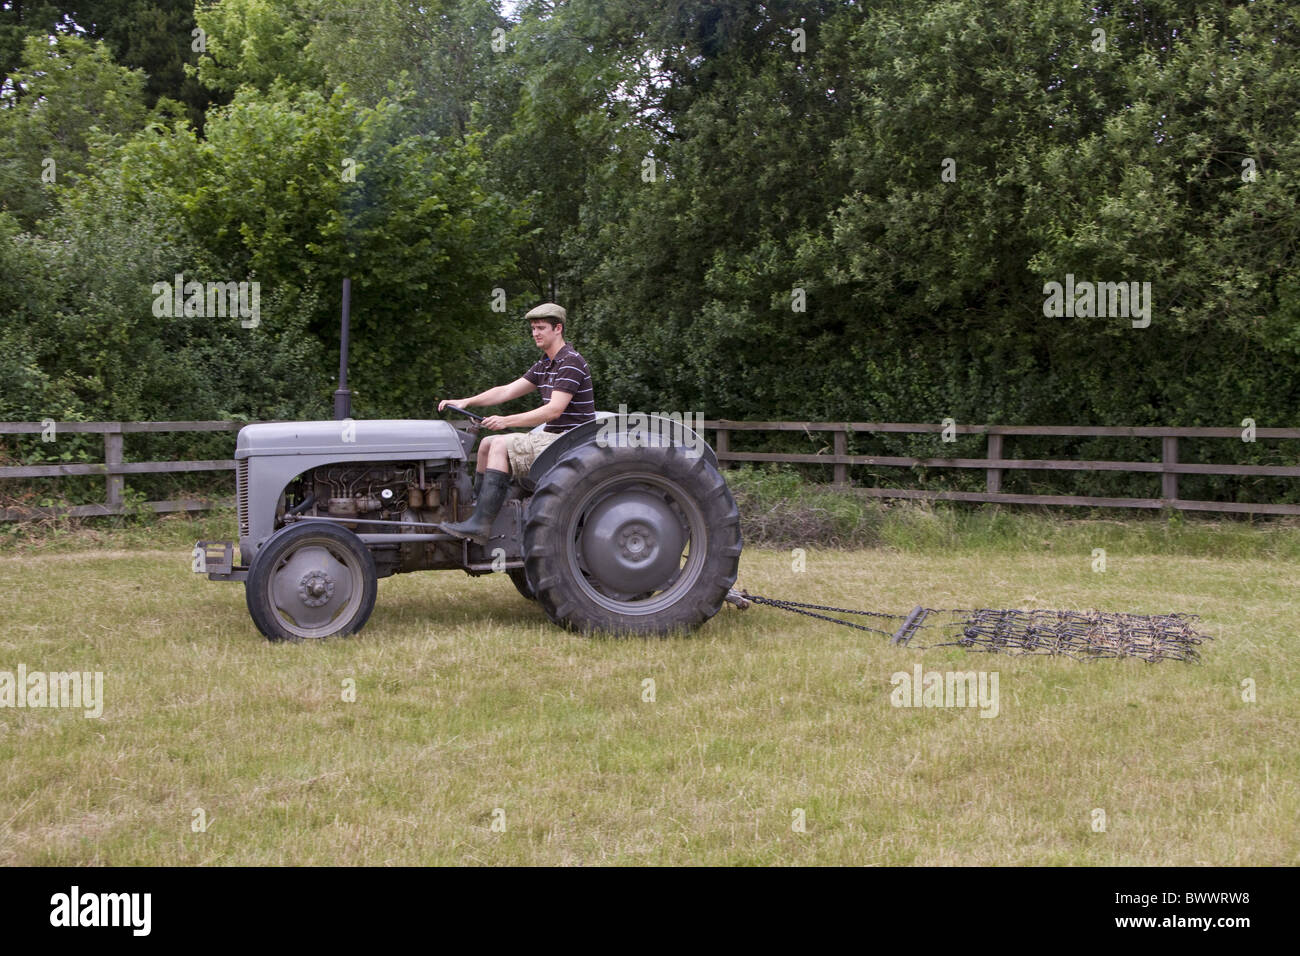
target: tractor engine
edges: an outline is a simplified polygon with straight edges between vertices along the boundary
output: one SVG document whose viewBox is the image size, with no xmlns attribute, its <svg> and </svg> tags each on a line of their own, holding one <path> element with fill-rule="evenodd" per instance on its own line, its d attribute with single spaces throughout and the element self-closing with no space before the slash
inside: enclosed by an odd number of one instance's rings
<svg viewBox="0 0 1300 956">
<path fill-rule="evenodd" d="M 288 514 L 321 516 L 358 523 L 343 525 L 361 533 L 386 532 L 429 532 L 429 525 L 458 519 L 452 508 L 469 497 L 468 480 L 459 469 L 435 473 L 427 472 L 422 461 L 377 464 L 367 463 L 325 465 L 303 474 L 290 488 L 284 508 Z M 371 546 L 379 576 L 436 565 L 440 561 L 454 560 L 460 553 L 459 547 L 413 542 L 407 545 L 382 544 Z M 367 521 L 397 522 L 408 527 L 363 524 Z"/>
<path fill-rule="evenodd" d="M 440 481 L 420 487 L 416 466 L 388 465 L 375 466 L 353 465 L 332 465 L 315 469 L 308 480 L 316 499 L 317 513 L 340 518 L 364 518 L 399 521 L 407 511 L 441 513 L 442 489 Z M 433 516 L 434 521 L 443 519 Z M 425 515 L 416 520 L 425 520 Z"/>
</svg>

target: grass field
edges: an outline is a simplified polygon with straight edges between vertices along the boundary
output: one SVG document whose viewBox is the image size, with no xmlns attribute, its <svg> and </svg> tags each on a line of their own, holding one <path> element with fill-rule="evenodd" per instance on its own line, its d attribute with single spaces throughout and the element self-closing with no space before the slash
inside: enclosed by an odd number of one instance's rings
<svg viewBox="0 0 1300 956">
<path fill-rule="evenodd" d="M 844 552 L 806 543 L 806 572 L 794 572 L 789 549 L 745 550 L 740 583 L 753 592 L 811 602 L 903 612 L 915 605 L 1048 607 L 1198 613 L 1215 640 L 1202 647 L 1203 664 L 1071 660 L 893 648 L 883 638 L 765 608 L 725 611 L 692 637 L 666 640 L 591 639 L 556 629 L 501 576 L 472 579 L 454 571 L 384 579 L 375 613 L 361 636 L 312 644 L 270 645 L 252 629 L 240 585 L 209 582 L 189 572 L 189 540 L 229 534 L 230 516 L 28 540 L 12 533 L 0 554 L 0 671 L 103 671 L 104 711 L 97 720 L 68 709 L 0 709 L 0 864 L 1292 864 L 1300 862 L 1300 687 L 1296 674 L 1300 531 L 1296 526 L 1096 521 L 906 509 L 882 522 L 879 546 Z M 891 707 L 892 673 L 924 669 L 998 672 L 1000 708 L 990 720 L 974 709 Z M 1106 571 L 1094 572 L 1093 548 L 1106 548 Z"/>
</svg>

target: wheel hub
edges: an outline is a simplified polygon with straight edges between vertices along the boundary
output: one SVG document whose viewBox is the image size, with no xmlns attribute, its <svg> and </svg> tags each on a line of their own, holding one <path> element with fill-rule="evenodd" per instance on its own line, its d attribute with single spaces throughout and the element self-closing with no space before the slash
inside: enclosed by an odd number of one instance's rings
<svg viewBox="0 0 1300 956">
<path fill-rule="evenodd" d="M 653 530 L 643 524 L 633 523 L 620 531 L 617 540 L 620 554 L 630 562 L 635 563 L 643 562 L 651 557 L 654 552 L 656 541 Z"/>
<path fill-rule="evenodd" d="M 664 498 L 644 490 L 629 490 L 616 493 L 598 503 L 586 517 L 578 545 L 590 576 L 607 590 L 629 594 L 642 594 L 660 589 L 678 572 L 688 536 L 678 516 Z"/>
<path fill-rule="evenodd" d="M 320 570 L 313 570 L 303 576 L 299 585 L 299 593 L 300 599 L 307 607 L 318 607 L 327 603 L 333 593 L 334 583 L 328 574 Z"/>
<path fill-rule="evenodd" d="M 352 595 L 353 581 L 348 568 L 333 555 L 328 548 L 316 545 L 309 545 L 292 552 L 275 572 L 271 588 L 271 596 L 277 610 L 299 627 L 309 629 L 321 628 L 330 623 L 347 605 Z"/>
</svg>

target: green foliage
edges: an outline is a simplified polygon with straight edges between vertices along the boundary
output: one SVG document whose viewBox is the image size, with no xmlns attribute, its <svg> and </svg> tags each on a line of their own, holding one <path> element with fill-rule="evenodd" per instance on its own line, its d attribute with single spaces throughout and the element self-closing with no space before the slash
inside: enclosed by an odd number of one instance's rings
<svg viewBox="0 0 1300 956">
<path fill-rule="evenodd" d="M 493 47 L 494 31 L 510 26 L 493 4 L 482 0 L 445 0 L 417 5 L 399 3 L 361 4 L 347 0 L 226 0 L 196 10 L 197 23 L 208 33 L 207 51 L 199 60 L 197 77 L 214 89 L 232 93 L 244 86 L 267 92 L 276 89 L 295 95 L 311 91 L 326 93 L 345 86 L 351 98 L 363 106 L 376 107 L 382 101 L 404 96 L 411 132 L 466 137 L 476 126 L 493 125 L 493 116 L 502 112 L 494 92 L 497 68 L 504 60 Z"/>
<path fill-rule="evenodd" d="M 324 83 L 324 71 L 315 57 L 303 54 L 311 35 L 312 0 L 225 0 L 195 8 L 195 21 L 206 34 L 206 52 L 198 59 L 197 76 L 209 88 L 232 93 L 245 85 L 267 92 L 277 83 L 284 89 L 320 89 Z"/>
<path fill-rule="evenodd" d="M 409 132 L 402 100 L 361 109 L 338 93 L 328 98 L 309 91 L 292 98 L 247 90 L 209 119 L 204 140 L 179 132 L 133 143 L 128 164 L 134 184 L 165 195 L 169 206 L 182 211 L 186 232 L 228 271 L 219 278 L 256 277 L 264 291 L 285 303 L 311 303 L 306 331 L 312 339 L 336 347 L 340 280 L 353 278 L 352 382 L 358 416 L 423 416 L 446 376 L 492 328 L 491 291 L 509 271 L 516 216 L 482 187 L 481 149 L 476 137 L 457 142 Z M 274 327 L 279 316 L 271 312 L 262 321 Z"/>
<path fill-rule="evenodd" d="M 310 3 L 311 37 L 307 51 L 323 72 L 328 86 L 345 85 L 353 98 L 367 107 L 404 93 L 413 132 L 464 137 L 475 129 L 499 127 L 509 119 L 498 88 L 506 58 L 492 44 L 505 44 L 504 30 L 511 24 L 498 13 L 496 4 L 477 0 L 440 0 L 418 4 L 360 4 L 344 0 L 314 0 Z"/>
<path fill-rule="evenodd" d="M 47 35 L 55 33 L 58 25 L 63 16 L 62 3 L 33 1 L 0 4 L 0 75 L 7 76 L 21 68 L 26 42 L 33 35 Z"/>
<path fill-rule="evenodd" d="M 671 78 L 660 101 L 673 109 L 669 122 L 640 123 L 668 173 L 647 184 L 628 162 L 618 178 L 589 172 L 582 214 L 561 247 L 570 253 L 600 382 L 634 405 L 703 409 L 718 417 L 968 422 L 1235 425 L 1245 416 L 1290 425 L 1300 393 L 1293 237 L 1298 226 L 1291 118 L 1300 106 L 1295 20 L 1277 3 L 1234 4 L 1206 14 L 1191 4 L 1164 4 L 1137 20 L 1064 1 L 1042 4 L 954 0 L 924 9 L 903 3 L 875 5 L 865 14 L 841 5 L 774 7 L 718 15 L 726 43 L 711 43 L 686 30 L 661 48 Z M 1150 328 L 1135 329 L 1125 317 L 1052 319 L 1043 315 L 1044 285 L 1069 273 L 1084 281 L 1151 281 L 1154 304 Z M 908 454 L 912 438 L 882 438 L 885 454 Z M 1060 488 L 1098 477 L 1036 475 Z M 793 26 L 808 29 L 805 53 L 791 50 Z M 662 11 L 665 22 L 697 9 L 686 3 Z M 1259 177 L 1244 182 L 1242 159 L 1254 159 Z M 1092 49 L 1098 27 L 1108 32 L 1105 52 Z M 946 158 L 955 161 L 955 182 L 941 179 Z M 793 309 L 797 289 L 806 296 L 806 312 Z"/>
<path fill-rule="evenodd" d="M 92 2 L 35 2 L 16 0 L 0 7 L 0 75 L 10 75 L 22 67 L 24 45 L 35 39 L 44 44 L 52 37 L 103 41 L 119 65 L 144 74 L 143 99 L 149 109 L 172 101 L 183 105 L 191 122 L 200 127 L 211 93 L 185 71 L 196 59 L 199 39 L 194 33 L 194 0 L 96 0 Z"/>
<path fill-rule="evenodd" d="M 321 367 L 326 361 L 304 330 L 310 313 L 298 301 L 286 303 L 272 291 L 262 302 L 263 312 L 275 315 L 278 322 L 244 330 L 237 318 L 219 319 L 155 314 L 153 284 L 183 272 L 213 275 L 209 258 L 185 236 L 183 226 L 159 192 L 136 193 L 121 168 L 112 167 L 68 193 L 66 205 L 51 222 L 49 238 L 12 237 L 0 247 L 19 281 L 8 297 L 32 302 L 4 332 L 19 346 L 0 371 L 7 418 L 71 420 L 183 420 L 253 416 L 279 417 L 307 412 L 311 385 L 324 385 Z"/>
<path fill-rule="evenodd" d="M 29 228 L 53 209 L 53 195 L 59 185 L 73 181 L 90 167 L 93 146 L 101 156 L 109 154 L 146 123 L 143 74 L 115 64 L 105 46 L 72 36 L 61 36 L 54 42 L 35 36 L 26 39 L 22 67 L 9 77 L 13 89 L 0 99 L 0 210 L 8 211 Z"/>
<path fill-rule="evenodd" d="M 226 0 L 194 11 L 208 44 L 195 76 L 232 101 L 207 110 L 201 130 L 148 118 L 153 87 L 77 37 L 29 45 L 30 62 L 1 110 L 5 216 L 0 216 L 1 328 L 0 397 L 8 414 L 49 407 L 70 415 L 326 413 L 341 278 L 354 278 L 353 383 L 358 415 L 429 415 L 435 397 L 511 379 L 535 356 L 517 321 L 529 304 L 555 298 L 571 309 L 570 337 L 591 362 L 599 403 L 739 418 L 1093 424 L 1290 425 L 1300 398 L 1300 286 L 1296 264 L 1300 25 L 1280 0 L 1204 5 L 1168 0 L 1133 9 L 1065 0 L 973 0 L 719 4 L 707 0 L 523 2 L 509 21 L 493 0 L 364 5 L 342 0 Z M 179 272 L 201 280 L 261 282 L 264 321 L 255 331 L 139 314 L 153 285 Z M 130 65 L 175 43 L 174 4 L 126 0 L 78 23 Z M 1152 320 L 1045 316 L 1046 283 L 1077 280 L 1151 282 Z M 1006 489 L 1151 495 L 1148 477 L 1013 473 Z M 1021 457 L 1152 458 L 1154 449 L 1113 440 L 1014 440 Z M 1186 496 L 1294 498 L 1285 480 L 1183 477 Z M 928 436 L 857 435 L 850 450 L 859 454 L 949 455 Z M 1233 460 L 1278 465 L 1296 457 L 1264 442 L 1234 448 Z M 32 181 L 33 162 L 63 148 L 57 191 Z M 922 485 L 979 483 L 974 473 L 914 475 Z M 1223 445 L 1187 443 L 1183 460 L 1215 460 Z M 29 5 L 28 33 L 53 30 L 48 11 Z M 19 33 L 0 15 L 0 55 Z M 505 314 L 489 310 L 494 288 L 507 293 Z M 153 40 L 122 44 L 124 23 Z"/>
<path fill-rule="evenodd" d="M 405 132 L 400 102 L 359 110 L 340 95 L 326 98 L 310 91 L 293 100 L 249 90 L 209 118 L 204 139 L 185 129 L 153 127 L 118 151 L 115 163 L 70 192 L 50 238 L 33 254 L 12 236 L 8 254 L 43 257 L 40 271 L 26 280 L 41 290 L 57 289 L 54 312 L 18 325 L 12 377 L 27 383 L 33 367 L 52 382 L 45 394 L 70 390 L 86 413 L 108 418 L 321 417 L 328 409 L 330 358 L 337 339 L 338 290 L 344 275 L 354 278 L 353 377 L 357 415 L 410 417 L 427 414 L 441 382 L 497 324 L 489 310 L 491 289 L 509 269 L 512 214 L 479 186 L 481 158 L 476 137 L 454 143 Z M 260 283 L 261 324 L 246 330 L 236 318 L 154 315 L 155 282 L 170 286 L 176 273 L 186 280 Z M 414 348 L 428 357 L 410 362 Z M 92 344 L 70 349 L 73 340 Z"/>
</svg>

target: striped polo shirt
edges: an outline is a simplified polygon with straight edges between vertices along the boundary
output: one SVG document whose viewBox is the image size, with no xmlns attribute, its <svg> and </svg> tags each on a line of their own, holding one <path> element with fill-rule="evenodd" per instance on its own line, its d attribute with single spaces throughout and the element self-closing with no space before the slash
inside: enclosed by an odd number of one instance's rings
<svg viewBox="0 0 1300 956">
<path fill-rule="evenodd" d="M 566 343 L 556 354 L 554 358 L 544 356 L 522 376 L 538 388 L 543 405 L 549 403 L 553 389 L 569 393 L 573 396 L 563 414 L 545 426 L 545 432 L 562 433 L 572 428 L 595 420 L 595 406 L 591 375 L 586 362 L 580 354 Z"/>
</svg>

